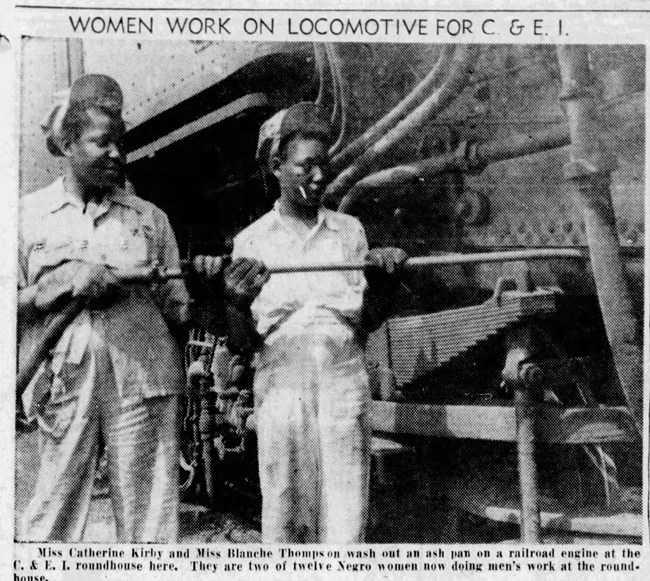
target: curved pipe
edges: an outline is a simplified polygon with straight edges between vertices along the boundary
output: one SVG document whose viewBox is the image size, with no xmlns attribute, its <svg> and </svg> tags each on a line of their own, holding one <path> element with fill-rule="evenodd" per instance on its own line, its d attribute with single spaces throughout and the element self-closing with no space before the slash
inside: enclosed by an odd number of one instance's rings
<svg viewBox="0 0 650 581">
<path fill-rule="evenodd" d="M 570 141 L 569 127 L 564 124 L 536 134 L 523 134 L 481 144 L 462 143 L 456 150 L 409 164 L 402 165 L 376 172 L 359 181 L 345 196 L 338 208 L 340 212 L 353 213 L 356 205 L 370 192 L 377 188 L 392 186 L 397 187 L 431 178 L 436 175 L 444 172 L 481 170 L 491 163 L 528 155 L 568 145 Z"/>
<path fill-rule="evenodd" d="M 337 64 L 334 59 L 331 43 L 326 43 L 324 47 L 326 58 L 331 76 L 333 100 L 333 107 L 330 119 L 331 126 L 336 126 L 340 115 L 340 72 L 337 67 Z"/>
<path fill-rule="evenodd" d="M 594 112 L 597 104 L 587 48 L 581 45 L 571 46 L 557 46 L 557 53 L 563 87 L 561 98 L 565 105 L 571 136 L 570 160 L 565 167 L 565 178 L 572 184 L 582 209 L 593 274 L 605 328 L 622 393 L 641 433 L 644 425 L 644 412 L 642 336 L 639 322 L 635 314 L 621 255 L 610 191 L 611 173 L 614 168 L 613 160 L 602 141 Z"/>
<path fill-rule="evenodd" d="M 331 112 L 330 121 L 333 127 L 338 127 L 338 132 L 329 151 L 330 156 L 340 149 L 344 141 L 348 126 L 347 101 L 347 96 L 340 65 L 334 46 L 330 43 L 313 43 L 316 69 L 319 76 L 319 89 L 315 104 L 325 108 L 325 101 L 332 101 L 330 106 Z"/>
<path fill-rule="evenodd" d="M 334 95 L 335 95 L 334 106 L 332 117 L 332 125 L 339 128 L 338 135 L 335 140 L 329 151 L 331 155 L 340 148 L 344 141 L 348 126 L 347 103 L 347 96 L 346 89 L 341 70 L 340 62 L 334 45 L 327 43 L 325 47 L 330 70 L 332 74 Z"/>
<path fill-rule="evenodd" d="M 339 174 L 335 180 L 328 186 L 323 202 L 329 206 L 338 206 L 338 202 L 349 189 L 382 161 L 395 145 L 403 140 L 425 124 L 427 120 L 436 115 L 447 107 L 461 92 L 465 86 L 476 57 L 477 47 L 471 46 L 461 46 L 455 56 L 445 83 L 394 128 L 361 155 L 354 164 Z"/>
<path fill-rule="evenodd" d="M 328 73 L 327 58 L 324 45 L 320 43 L 313 43 L 315 64 L 319 77 L 319 88 L 318 95 L 315 102 L 318 106 L 323 106 L 326 98 L 327 88 L 326 90 Z"/>
<path fill-rule="evenodd" d="M 455 50 L 454 46 L 446 45 L 442 50 L 440 55 L 433 68 L 419 84 L 396 106 L 383 118 L 332 158 L 331 165 L 333 171 L 338 172 L 364 152 L 369 147 L 377 141 L 388 131 L 412 112 L 439 83 L 447 72 Z"/>
</svg>

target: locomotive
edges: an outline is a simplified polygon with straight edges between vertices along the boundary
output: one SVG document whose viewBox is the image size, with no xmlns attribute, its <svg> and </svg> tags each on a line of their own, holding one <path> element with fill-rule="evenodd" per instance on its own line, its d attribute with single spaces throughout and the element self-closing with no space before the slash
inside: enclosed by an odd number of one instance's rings
<svg viewBox="0 0 650 581">
<path fill-rule="evenodd" d="M 523 541 L 640 542 L 643 409 L 642 333 L 644 268 L 645 56 L 644 46 L 599 46 L 285 43 L 24 38 L 22 48 L 20 195 L 43 186 L 58 174 L 58 161 L 46 154 L 37 124 L 49 105 L 45 98 L 84 72 L 106 73 L 118 81 L 126 94 L 128 177 L 138 194 L 162 208 L 169 215 L 184 257 L 228 254 L 234 236 L 270 208 L 278 192 L 272 178 L 254 161 L 259 127 L 272 113 L 298 101 L 315 101 L 329 109 L 337 135 L 331 151 L 333 176 L 324 204 L 359 217 L 372 246 L 399 246 L 413 256 L 439 257 L 435 264 L 413 272 L 403 283 L 389 320 L 367 340 L 366 361 L 373 388 L 372 410 L 374 477 L 379 486 L 398 486 L 416 460 L 442 493 L 448 517 L 447 542 L 467 540 L 468 523 L 483 519 L 516 525 Z M 254 357 L 228 352 L 226 337 L 195 328 L 184 347 L 189 392 L 183 420 L 182 489 L 189 499 L 212 506 L 225 494 L 243 495 L 253 508 L 259 501 L 255 457 L 255 414 L 251 389 Z"/>
</svg>

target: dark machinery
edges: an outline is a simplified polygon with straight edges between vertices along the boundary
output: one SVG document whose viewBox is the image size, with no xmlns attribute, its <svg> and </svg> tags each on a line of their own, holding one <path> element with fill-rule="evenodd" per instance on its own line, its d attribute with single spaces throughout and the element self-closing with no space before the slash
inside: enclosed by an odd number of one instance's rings
<svg viewBox="0 0 650 581">
<path fill-rule="evenodd" d="M 645 53 L 637 46 L 510 46 L 266 44 L 200 43 L 181 54 L 178 41 L 167 51 L 186 64 L 159 63 L 175 73 L 132 108 L 133 127 L 127 137 L 130 178 L 139 193 L 168 211 L 184 255 L 227 253 L 232 236 L 269 208 L 275 196 L 274 184 L 253 164 L 258 127 L 272 112 L 298 100 L 314 100 L 329 108 L 338 136 L 332 150 L 334 178 L 326 194 L 326 205 L 359 216 L 373 245 L 401 245 L 413 256 L 467 255 L 468 259 L 416 270 L 405 282 L 390 320 L 367 341 L 367 365 L 374 391 L 372 423 L 377 436 L 377 474 L 390 472 L 392 452 L 416 453 L 422 463 L 435 463 L 452 519 L 443 541 L 465 541 L 463 522 L 476 517 L 519 526 L 523 542 L 587 539 L 603 542 L 641 541 L 641 434 L 644 429 L 641 315 L 643 304 Z M 182 487 L 188 497 L 212 503 L 226 490 L 243 495 L 256 505 L 259 499 L 256 481 L 252 358 L 229 354 L 221 338 L 197 329 L 186 346 L 189 394 L 183 426 Z M 126 88 L 142 71 L 109 70 Z M 89 48 L 73 46 L 68 54 L 85 49 L 85 63 L 102 62 Z M 548 252 L 545 260 L 532 260 L 526 252 Z M 502 252 L 521 252 L 517 260 L 498 258 Z M 144 43 L 143 52 L 160 49 Z M 470 256 L 490 253 L 492 260 Z"/>
<path fill-rule="evenodd" d="M 501 250 L 524 247 L 565 248 L 568 230 L 575 230 L 586 257 L 582 263 L 553 257 L 541 264 L 522 259 L 495 267 L 479 260 L 464 267 L 418 272 L 400 297 L 401 307 L 368 342 L 368 369 L 376 387 L 372 427 L 394 440 L 412 442 L 423 436 L 449 439 L 448 498 L 453 509 L 504 522 L 520 522 L 522 541 L 541 542 L 543 528 L 548 539 L 599 538 L 603 541 L 640 539 L 639 450 L 643 400 L 638 301 L 634 303 L 634 258 L 641 256 L 639 245 L 621 245 L 612 203 L 614 156 L 602 143 L 608 117 L 617 106 L 601 98 L 609 89 L 591 68 L 584 47 L 560 48 L 549 75 L 562 89 L 557 98 L 567 117 L 511 135 L 482 138 L 461 135 L 482 122 L 480 113 L 461 123 L 444 119 L 444 112 L 459 106 L 467 116 L 467 89 L 474 92 L 470 101 L 486 104 L 500 77 L 483 68 L 477 47 L 442 47 L 430 72 L 381 119 L 353 136 L 355 120 L 344 118 L 361 106 L 357 79 L 342 47 L 315 48 L 321 81 L 317 100 L 330 103 L 341 134 L 332 151 L 336 176 L 327 192 L 327 205 L 361 216 L 376 243 L 387 242 L 435 251 Z M 581 213 L 563 224 L 537 226 L 550 208 L 529 212 L 533 233 L 542 244 L 531 244 L 530 228 L 513 232 L 507 245 L 470 244 L 466 233 L 488 232 L 499 220 L 492 205 L 499 186 L 469 187 L 492 165 L 566 147 L 563 186 Z M 248 431 L 255 426 L 250 387 L 239 383 L 246 373 L 238 370 L 230 384 L 222 378 L 209 388 L 210 374 L 190 373 L 194 401 L 202 401 L 200 415 L 194 418 L 202 444 L 206 491 L 211 499 L 215 491 L 212 476 L 221 473 L 227 483 L 227 458 L 255 445 Z M 639 92 L 618 96 L 621 116 L 642 115 L 633 105 Z M 194 372 L 201 357 L 215 361 L 223 357 L 223 345 L 216 344 L 194 359 Z M 536 63 L 518 62 L 511 67 L 533 68 L 551 55 L 540 49 Z M 616 154 L 623 159 L 636 144 L 622 143 Z M 410 226 L 421 239 L 403 239 Z M 506 77 L 518 75 L 507 70 L 497 72 Z M 503 123 L 526 125 L 504 117 Z M 560 160 L 551 158 L 550 172 Z M 414 135 L 420 148 L 413 152 Z M 434 231 L 425 231 L 429 219 Z"/>
</svg>

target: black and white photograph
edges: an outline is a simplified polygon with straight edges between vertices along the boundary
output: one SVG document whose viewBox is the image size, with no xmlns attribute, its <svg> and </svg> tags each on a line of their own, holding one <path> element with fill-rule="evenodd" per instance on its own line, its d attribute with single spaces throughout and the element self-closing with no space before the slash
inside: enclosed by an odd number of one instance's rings
<svg viewBox="0 0 650 581">
<path fill-rule="evenodd" d="M 19 152 L 18 279 L 18 354 L 15 477 L 15 538 L 20 542 L 345 544 L 352 543 L 526 543 L 639 544 L 642 536 L 643 321 L 646 58 L 644 45 L 526 45 L 175 41 L 23 37 L 21 41 Z"/>
<path fill-rule="evenodd" d="M 0 568 L 16 581 L 224 578 L 407 579 L 488 577 L 543 578 L 559 575 L 644 579 L 650 564 L 648 472 L 648 282 L 645 277 L 647 196 L 646 113 L 650 8 L 635 0 L 576 5 L 560 0 L 434 1 L 317 2 L 214 4 L 191 0 L 114 0 L 101 7 L 94 1 L 26 0 L 0 12 L 0 124 L 0 181 L 4 194 L 0 218 L 0 292 L 7 307 L 0 312 L 0 379 L 6 386 L 0 490 Z"/>
</svg>

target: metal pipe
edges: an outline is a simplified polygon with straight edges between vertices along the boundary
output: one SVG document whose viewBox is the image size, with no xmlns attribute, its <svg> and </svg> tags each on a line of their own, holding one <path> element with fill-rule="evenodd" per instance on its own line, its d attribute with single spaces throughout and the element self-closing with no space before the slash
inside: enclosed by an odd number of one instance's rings
<svg viewBox="0 0 650 581">
<path fill-rule="evenodd" d="M 452 265 L 504 262 L 527 260 L 542 260 L 557 259 L 586 260 L 586 256 L 582 251 L 572 248 L 540 248 L 534 249 L 480 253 L 454 254 L 449 254 L 437 256 L 422 256 L 408 258 L 404 268 L 411 269 Z M 364 261 L 351 263 L 343 262 L 292 264 L 275 264 L 267 265 L 268 271 L 272 274 L 363 270 L 373 265 Z M 187 270 L 182 269 L 167 270 L 160 273 L 161 280 L 187 277 Z M 152 279 L 142 279 L 150 282 Z"/>
<path fill-rule="evenodd" d="M 495 140 L 477 144 L 473 159 L 469 161 L 475 165 L 471 168 L 478 167 L 483 167 L 491 163 L 524 156 L 541 152 L 565 146 L 571 144 L 571 137 L 568 124 L 561 124 L 533 134 L 526 133 L 518 135 L 512 135 L 505 139 Z"/>
<path fill-rule="evenodd" d="M 374 144 L 396 125 L 414 110 L 440 82 L 447 71 L 456 47 L 447 44 L 442 49 L 438 59 L 432 69 L 426 76 L 407 96 L 384 117 L 332 158 L 331 163 L 331 171 L 338 172 L 363 153 L 366 149 Z"/>
<path fill-rule="evenodd" d="M 452 265 L 503 262 L 526 260 L 571 259 L 585 259 L 584 255 L 580 250 L 563 248 L 559 249 L 553 248 L 544 248 L 540 249 L 495 252 L 485 253 L 453 254 L 438 256 L 432 256 L 410 257 L 405 264 L 406 269 Z M 358 263 L 294 264 L 285 264 L 269 265 L 270 274 L 310 272 L 362 270 L 372 265 L 365 262 Z"/>
<path fill-rule="evenodd" d="M 204 380 L 201 390 L 200 401 L 201 402 L 199 418 L 199 431 L 201 446 L 201 454 L 203 462 L 203 471 L 205 492 L 208 499 L 212 504 L 216 499 L 217 482 L 213 458 L 214 450 L 215 418 L 217 410 L 216 405 L 216 395 L 209 388 Z"/>
<path fill-rule="evenodd" d="M 390 186 L 399 187 L 406 183 L 424 180 L 444 172 L 464 172 L 472 170 L 483 169 L 491 163 L 528 155 L 568 145 L 571 140 L 568 125 L 562 125 L 534 134 L 523 134 L 479 144 L 461 143 L 455 151 L 439 155 L 409 164 L 405 164 L 373 173 L 361 180 L 345 195 L 338 208 L 339 212 L 350 213 L 355 204 L 363 198 L 370 189 Z"/>
<path fill-rule="evenodd" d="M 331 121 L 333 126 L 339 128 L 337 137 L 329 149 L 328 154 L 332 155 L 340 149 L 341 145 L 345 142 L 349 128 L 348 110 L 349 100 L 349 91 L 344 80 L 341 68 L 341 61 L 334 44 L 330 43 L 326 43 L 325 47 L 330 69 L 334 83 L 335 98 Z"/>
<path fill-rule="evenodd" d="M 315 64 L 319 79 L 319 91 L 315 103 L 320 106 L 324 106 L 327 91 L 326 86 L 326 77 L 328 76 L 327 63 L 327 57 L 325 53 L 325 45 L 322 43 L 313 43 Z"/>
<path fill-rule="evenodd" d="M 514 400 L 516 423 L 516 433 L 521 503 L 521 541 L 526 544 L 540 544 L 540 515 L 537 466 L 535 459 L 535 436 L 534 425 L 535 421 L 533 403 L 529 387 L 522 381 L 517 383 L 514 392 Z"/>
<path fill-rule="evenodd" d="M 452 64 L 444 84 L 414 110 L 405 118 L 370 147 L 350 166 L 339 174 L 329 185 L 324 196 L 323 203 L 330 206 L 337 206 L 341 198 L 357 182 L 377 167 L 388 155 L 395 145 L 401 142 L 418 130 L 431 118 L 443 110 L 456 99 L 465 87 L 470 73 L 475 63 L 477 48 L 469 45 L 459 47 L 454 56 Z"/>
<path fill-rule="evenodd" d="M 536 438 L 535 427 L 536 418 L 531 388 L 525 380 L 525 362 L 529 360 L 533 352 L 531 327 L 519 326 L 506 335 L 507 354 L 502 374 L 504 383 L 514 390 L 514 401 L 516 425 L 516 440 L 519 475 L 521 510 L 520 524 L 521 542 L 528 544 L 540 544 L 540 510 L 538 476 L 535 454 L 535 442 Z"/>
<path fill-rule="evenodd" d="M 604 323 L 621 389 L 641 434 L 643 427 L 643 365 L 641 333 L 639 322 L 635 315 L 620 249 L 610 190 L 611 174 L 615 166 L 614 161 L 601 139 L 596 121 L 595 110 L 597 105 L 596 92 L 589 65 L 587 47 L 581 45 L 556 47 L 563 85 L 561 98 L 565 105 L 571 136 L 570 160 L 565 167 L 565 176 L 576 192 L 583 214 L 591 264 Z"/>
</svg>

